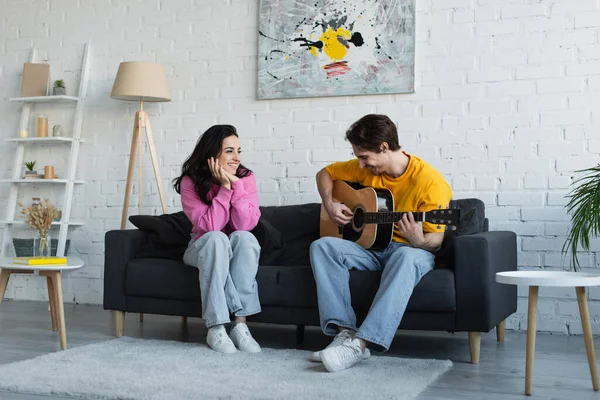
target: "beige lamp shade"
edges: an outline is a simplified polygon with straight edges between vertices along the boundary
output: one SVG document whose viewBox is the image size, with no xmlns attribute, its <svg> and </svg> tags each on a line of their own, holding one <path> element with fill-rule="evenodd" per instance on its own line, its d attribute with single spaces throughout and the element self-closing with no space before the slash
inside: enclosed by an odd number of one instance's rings
<svg viewBox="0 0 600 400">
<path fill-rule="evenodd" d="M 147 62 L 122 62 L 119 67 L 113 86 L 110 97 L 122 100 L 133 101 L 156 102 L 166 102 L 171 101 L 170 92 L 163 67 L 159 64 Z"/>
</svg>

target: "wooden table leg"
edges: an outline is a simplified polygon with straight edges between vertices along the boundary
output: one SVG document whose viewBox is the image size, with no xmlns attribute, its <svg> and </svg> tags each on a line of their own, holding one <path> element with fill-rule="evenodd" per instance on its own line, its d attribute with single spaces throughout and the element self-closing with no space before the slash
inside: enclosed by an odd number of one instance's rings
<svg viewBox="0 0 600 400">
<path fill-rule="evenodd" d="M 0 269 L 0 306 L 2 303 L 2 301 L 7 287 L 10 274 L 9 270 L 4 269 Z"/>
<path fill-rule="evenodd" d="M 595 352 L 590 319 L 585 288 L 583 287 L 576 287 L 577 297 L 580 315 L 584 336 L 588 360 L 592 381 L 594 391 L 598 391 L 600 387 L 596 362 Z"/>
<path fill-rule="evenodd" d="M 61 348 L 61 350 L 65 350 L 67 347 L 66 334 L 66 330 L 64 316 L 64 307 L 62 293 L 62 288 L 61 271 L 48 271 L 44 274 L 52 279 L 52 287 L 53 285 L 57 322 Z"/>
<path fill-rule="evenodd" d="M 532 391 L 532 376 L 533 372 L 536 334 L 536 318 L 538 298 L 539 288 L 538 286 L 532 286 L 529 288 L 528 311 L 527 343 L 526 348 L 526 370 L 525 395 L 531 395 Z"/>
<path fill-rule="evenodd" d="M 50 313 L 52 326 L 52 330 L 55 331 L 57 330 L 57 318 L 56 307 L 57 309 L 56 302 L 53 282 L 51 277 L 47 276 L 47 284 L 49 300 L 50 309 Z"/>
</svg>

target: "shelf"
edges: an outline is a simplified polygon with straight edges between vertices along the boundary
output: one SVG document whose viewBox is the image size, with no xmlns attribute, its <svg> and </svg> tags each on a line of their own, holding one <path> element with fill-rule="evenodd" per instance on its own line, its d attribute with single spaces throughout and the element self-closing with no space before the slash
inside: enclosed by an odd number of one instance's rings
<svg viewBox="0 0 600 400">
<path fill-rule="evenodd" d="M 64 179 L 0 179 L 0 183 L 57 183 L 64 184 L 68 183 L 68 180 Z M 75 180 L 74 183 L 77 184 L 84 184 L 85 182 L 81 180 Z"/>
<path fill-rule="evenodd" d="M 49 96 L 40 96 L 24 97 L 10 98 L 9 101 L 26 102 L 38 103 L 51 102 L 72 102 L 82 100 L 78 97 L 63 95 L 51 95 Z"/>
<path fill-rule="evenodd" d="M 25 222 L 21 220 L 0 220 L 0 225 L 25 225 Z M 82 221 L 71 221 L 67 224 L 70 226 L 83 226 L 85 223 Z M 50 224 L 54 226 L 60 225 L 63 223 L 60 221 L 54 221 Z"/>
<path fill-rule="evenodd" d="M 9 138 L 5 140 L 9 142 L 30 143 L 49 144 L 53 144 L 70 143 L 75 141 L 77 139 L 70 137 L 28 137 L 26 138 Z M 80 139 L 80 143 L 83 143 L 84 141 Z"/>
</svg>

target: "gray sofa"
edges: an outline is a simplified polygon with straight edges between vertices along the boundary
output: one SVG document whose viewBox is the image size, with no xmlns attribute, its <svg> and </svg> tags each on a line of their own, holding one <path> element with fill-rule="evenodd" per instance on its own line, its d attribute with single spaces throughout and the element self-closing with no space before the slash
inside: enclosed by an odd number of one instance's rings
<svg viewBox="0 0 600 400">
<path fill-rule="evenodd" d="M 443 246 L 436 259 L 436 268 L 424 276 L 413 292 L 399 329 L 468 332 L 472 363 L 479 363 L 480 333 L 496 328 L 498 340 L 503 341 L 505 319 L 517 310 L 517 292 L 515 286 L 496 284 L 495 272 L 517 270 L 517 253 L 516 234 L 506 231 L 489 231 L 483 203 L 479 199 L 452 200 L 451 207 L 460 208 L 468 220 L 461 219 L 461 225 L 457 231 L 447 231 Z M 145 218 L 171 218 L 166 225 L 150 226 L 138 223 L 143 229 L 108 231 L 105 238 L 104 309 L 115 311 L 117 336 L 123 335 L 124 312 L 161 314 L 188 317 L 201 317 L 200 295 L 197 270 L 182 263 L 181 256 L 189 238 L 189 222 L 182 213 Z M 272 207 L 261 207 L 262 217 L 258 227 L 253 231 L 261 243 L 262 249 L 257 279 L 262 312 L 251 317 L 250 321 L 280 324 L 297 325 L 297 341 L 302 342 L 305 326 L 319 326 L 316 289 L 308 254 L 310 244 L 319 237 L 319 204 Z M 352 270 L 350 276 L 352 302 L 360 321 L 364 317 L 378 288 L 381 273 Z"/>
</svg>

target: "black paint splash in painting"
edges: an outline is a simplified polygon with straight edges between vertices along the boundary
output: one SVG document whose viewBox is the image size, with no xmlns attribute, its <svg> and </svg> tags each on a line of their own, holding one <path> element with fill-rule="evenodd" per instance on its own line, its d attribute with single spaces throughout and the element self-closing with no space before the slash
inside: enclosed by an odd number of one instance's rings
<svg viewBox="0 0 600 400">
<path fill-rule="evenodd" d="M 377 37 L 375 37 L 376 49 L 380 50 L 379 53 L 383 53 L 388 59 L 392 60 L 393 58 L 388 54 L 381 50 L 382 48 Z"/>
<path fill-rule="evenodd" d="M 314 42 L 301 37 L 299 38 L 293 39 L 294 42 L 304 42 L 299 45 L 303 47 L 308 47 L 310 50 L 310 47 L 314 47 L 318 49 L 322 49 L 323 47 L 323 43 L 322 41 L 318 41 Z"/>
<path fill-rule="evenodd" d="M 363 37 L 362 36 L 360 32 L 356 32 L 354 33 L 353 33 L 349 42 L 353 43 L 356 47 L 359 47 L 363 45 L 364 43 Z"/>
<path fill-rule="evenodd" d="M 267 56 L 265 56 L 265 60 L 268 60 L 274 52 L 275 53 L 281 53 L 285 54 L 285 52 L 281 50 L 271 50 Z"/>
<path fill-rule="evenodd" d="M 260 30 L 258 31 L 260 35 L 266 38 L 280 42 L 285 43 L 285 40 L 277 39 L 276 39 L 272 37 L 268 36 L 261 31 Z"/>
</svg>

